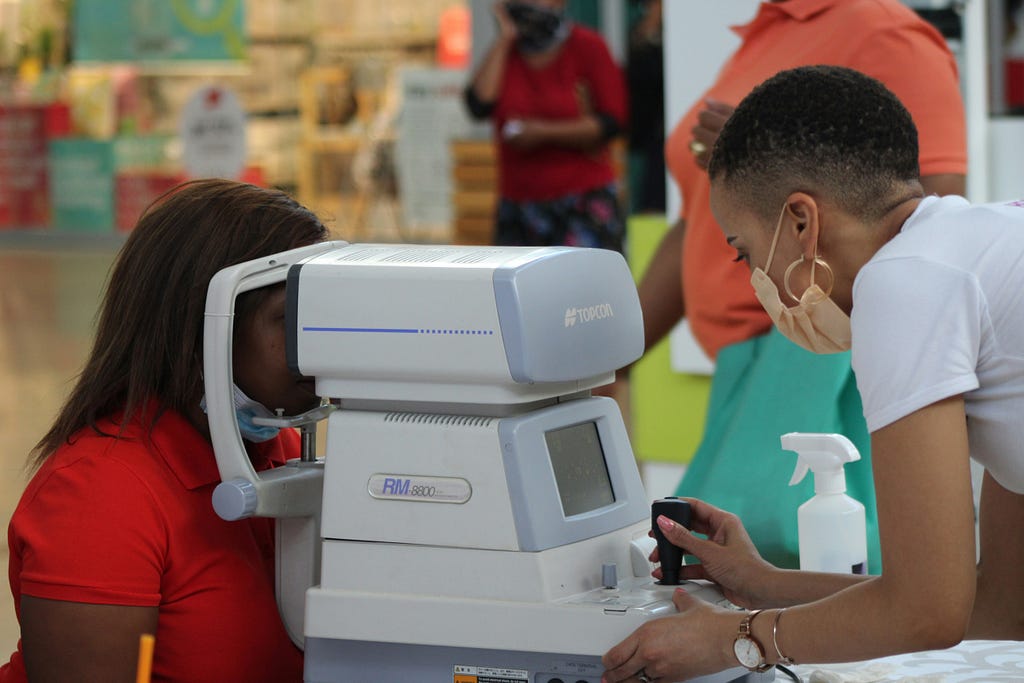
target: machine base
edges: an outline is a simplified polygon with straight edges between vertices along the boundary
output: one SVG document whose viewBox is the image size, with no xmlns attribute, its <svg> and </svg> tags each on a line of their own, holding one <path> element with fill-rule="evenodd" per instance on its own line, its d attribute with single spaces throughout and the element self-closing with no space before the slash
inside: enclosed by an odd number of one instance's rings
<svg viewBox="0 0 1024 683">
<path fill-rule="evenodd" d="M 305 638 L 305 683 L 519 683 L 600 683 L 603 668 L 598 657 L 551 653 L 522 652 L 467 648 Z M 739 666 L 717 674 L 691 679 L 691 683 L 768 683 L 775 680 L 774 670 L 762 673 L 749 672 Z"/>
</svg>

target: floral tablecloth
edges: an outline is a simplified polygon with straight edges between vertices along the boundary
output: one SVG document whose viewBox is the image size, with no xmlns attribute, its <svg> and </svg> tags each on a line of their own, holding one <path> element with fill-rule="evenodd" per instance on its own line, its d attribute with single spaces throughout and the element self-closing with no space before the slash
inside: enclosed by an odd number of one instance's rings
<svg viewBox="0 0 1024 683">
<path fill-rule="evenodd" d="M 963 642 L 947 650 L 921 652 L 888 657 L 862 662 L 828 665 L 804 665 L 792 667 L 805 683 L 977 683 L 992 681 L 1015 681 L 1024 683 L 1024 641 L 1010 641 L 972 640 Z M 776 674 L 776 682 L 784 682 L 788 678 L 780 672 Z"/>
</svg>

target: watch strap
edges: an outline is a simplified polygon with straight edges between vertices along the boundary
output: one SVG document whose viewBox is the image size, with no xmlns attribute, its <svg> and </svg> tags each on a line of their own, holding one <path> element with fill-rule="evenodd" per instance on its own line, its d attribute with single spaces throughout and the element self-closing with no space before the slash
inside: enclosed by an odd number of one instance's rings
<svg viewBox="0 0 1024 683">
<path fill-rule="evenodd" d="M 764 610 L 756 609 L 748 613 L 740 623 L 737 634 L 736 641 L 742 638 L 752 641 L 757 647 L 761 654 L 761 663 L 754 667 L 750 667 L 750 670 L 757 672 L 764 672 L 774 666 L 766 662 L 765 655 L 766 650 L 763 645 L 754 635 L 752 629 L 753 620 Z"/>
</svg>

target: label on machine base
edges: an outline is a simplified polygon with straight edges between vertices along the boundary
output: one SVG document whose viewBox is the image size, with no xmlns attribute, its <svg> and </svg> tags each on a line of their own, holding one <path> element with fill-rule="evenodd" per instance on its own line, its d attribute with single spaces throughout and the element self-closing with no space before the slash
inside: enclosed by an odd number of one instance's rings
<svg viewBox="0 0 1024 683">
<path fill-rule="evenodd" d="M 455 665 L 453 669 L 453 683 L 528 683 L 530 674 L 527 670 L 492 667 L 486 667 Z"/>
<path fill-rule="evenodd" d="M 343 640 L 306 636 L 304 683 L 345 683 L 371 681 L 375 683 L 537 683 L 599 683 L 604 670 L 599 656 L 562 653 L 546 653 L 446 646 Z M 727 671 L 694 679 L 692 683 L 768 683 L 775 680 L 774 671 L 755 673 L 738 666 Z M 456 662 L 488 662 L 491 666 L 464 665 Z"/>
</svg>

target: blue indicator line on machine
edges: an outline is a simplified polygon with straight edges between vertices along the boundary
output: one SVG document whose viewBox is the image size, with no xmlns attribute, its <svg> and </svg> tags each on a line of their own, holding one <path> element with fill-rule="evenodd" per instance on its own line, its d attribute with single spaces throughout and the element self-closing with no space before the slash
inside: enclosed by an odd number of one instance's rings
<svg viewBox="0 0 1024 683">
<path fill-rule="evenodd" d="M 415 329 L 387 328 L 366 328 L 344 327 L 303 327 L 303 331 L 320 332 L 346 332 L 369 333 L 384 333 L 407 334 L 416 334 L 421 332 L 421 330 Z"/>
<path fill-rule="evenodd" d="M 311 332 L 370 333 L 397 334 L 453 335 L 486 336 L 494 336 L 494 330 L 429 328 L 425 329 L 390 328 L 331 327 L 324 327 L 304 326 L 301 330 Z"/>
</svg>

